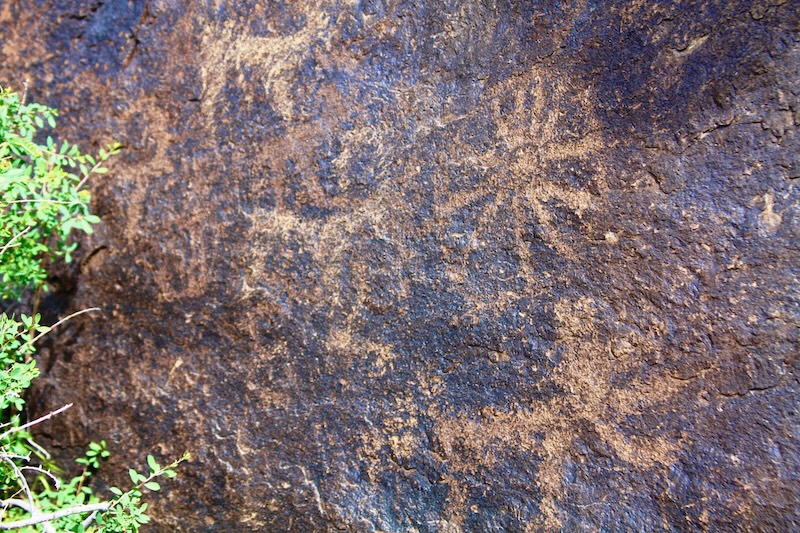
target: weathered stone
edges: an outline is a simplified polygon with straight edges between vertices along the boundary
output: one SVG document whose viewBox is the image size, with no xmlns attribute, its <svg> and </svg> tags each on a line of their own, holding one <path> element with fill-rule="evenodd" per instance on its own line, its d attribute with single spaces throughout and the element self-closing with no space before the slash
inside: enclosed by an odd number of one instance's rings
<svg viewBox="0 0 800 533">
<path fill-rule="evenodd" d="M 36 406 L 42 411 L 72 400 L 78 406 L 46 429 L 68 456 L 93 437 L 109 439 L 119 473 L 150 449 L 171 457 L 188 448 L 196 458 L 154 506 L 163 531 L 280 531 L 791 530 L 800 527 L 798 424 L 798 239 L 799 9 L 798 2 L 557 2 L 449 1 L 169 2 L 162 0 L 61 1 L 44 8 L 31 0 L 0 0 L 0 79 L 18 88 L 29 77 L 32 97 L 61 108 L 66 132 L 95 143 L 119 138 L 127 147 L 111 178 L 93 184 L 104 227 L 84 244 L 70 307 L 102 305 L 105 315 L 71 326 L 44 355 L 49 372 L 39 383 Z"/>
</svg>

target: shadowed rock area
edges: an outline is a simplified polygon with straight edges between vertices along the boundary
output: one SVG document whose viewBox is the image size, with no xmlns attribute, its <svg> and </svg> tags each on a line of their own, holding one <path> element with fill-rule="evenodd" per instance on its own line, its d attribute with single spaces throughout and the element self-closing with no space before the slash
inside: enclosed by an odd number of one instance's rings
<svg viewBox="0 0 800 533">
<path fill-rule="evenodd" d="M 195 459 L 152 505 L 159 531 L 272 531 L 437 532 L 787 530 L 800 528 L 799 350 L 800 178 L 800 3 L 787 1 L 310 1 L 306 2 L 129 0 L 40 2 L 0 0 L 0 83 L 19 88 L 27 77 L 30 97 L 61 109 L 64 131 L 89 149 L 116 138 L 127 147 L 108 178 L 92 183 L 102 227 L 83 244 L 78 265 L 59 282 L 72 288 L 69 310 L 100 305 L 104 314 L 74 322 L 45 353 L 35 403 L 38 413 L 74 401 L 77 406 L 42 430 L 69 458 L 91 439 L 107 438 L 116 456 L 103 475 L 118 482 L 150 449 L 167 458 L 189 449 Z"/>
</svg>

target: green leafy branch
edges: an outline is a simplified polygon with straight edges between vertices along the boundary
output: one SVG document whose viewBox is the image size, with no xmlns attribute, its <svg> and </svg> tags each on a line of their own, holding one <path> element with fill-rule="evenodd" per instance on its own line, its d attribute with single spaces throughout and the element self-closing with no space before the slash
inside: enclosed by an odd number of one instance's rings
<svg viewBox="0 0 800 533">
<path fill-rule="evenodd" d="M 133 469 L 128 470 L 134 486 L 124 492 L 116 486 L 109 489 L 117 497 L 112 500 L 101 502 L 83 482 L 100 466 L 101 462 L 110 456 L 104 440 L 99 443 L 91 442 L 85 456 L 75 461 L 86 466 L 81 475 L 74 478 L 66 486 L 60 487 L 57 477 L 49 476 L 55 483 L 55 488 L 43 480 L 44 487 L 39 496 L 45 498 L 37 506 L 27 486 L 26 499 L 10 498 L 0 501 L 3 510 L 14 506 L 26 512 L 31 516 L 13 521 L 0 522 L 0 530 L 20 530 L 41 524 L 45 530 L 55 530 L 52 524 L 57 522 L 61 531 L 86 531 L 114 533 L 121 532 L 137 532 L 142 524 L 149 523 L 150 517 L 145 513 L 149 505 L 141 501 L 144 489 L 154 492 L 160 490 L 162 486 L 154 479 L 161 477 L 173 478 L 178 475 L 174 469 L 181 463 L 190 459 L 190 454 L 186 453 L 165 467 L 161 467 L 152 455 L 146 456 L 150 473 L 146 476 Z M 19 477 L 23 479 L 21 472 L 17 468 Z M 79 516 L 89 514 L 85 519 Z"/>
<path fill-rule="evenodd" d="M 43 127 L 56 128 L 57 111 L 41 104 L 29 103 L 12 91 L 0 87 L 0 302 L 21 301 L 33 293 L 33 313 L 17 316 L 0 313 L 0 530 L 17 530 L 25 533 L 37 531 L 104 532 L 134 532 L 149 521 L 146 504 L 141 501 L 143 491 L 160 491 L 159 477 L 174 478 L 176 466 L 190 457 L 186 454 L 166 467 L 161 467 L 153 456 L 147 456 L 148 475 L 129 470 L 133 486 L 125 492 L 112 487 L 113 500 L 101 502 L 89 485 L 90 478 L 110 455 L 105 441 L 92 442 L 82 458 L 75 460 L 84 467 L 81 474 L 65 482 L 52 472 L 58 472 L 47 451 L 34 441 L 29 429 L 67 410 L 71 404 L 29 422 L 23 422 L 25 404 L 24 393 L 39 374 L 34 357 L 36 342 L 54 328 L 78 315 L 99 309 L 86 309 L 65 317 L 51 326 L 42 325 L 36 309 L 40 292 L 47 289 L 47 266 L 58 259 L 69 263 L 78 245 L 72 235 L 76 233 L 91 233 L 100 219 L 91 213 L 89 207 L 91 194 L 83 188 L 90 176 L 107 172 L 106 161 L 120 152 L 121 144 L 113 143 L 98 151 L 96 156 L 81 153 L 77 146 L 64 141 L 58 144 L 49 136 L 40 144 Z"/>
<path fill-rule="evenodd" d="M 117 497 L 109 504 L 109 508 L 105 514 L 98 516 L 97 522 L 100 526 L 98 532 L 107 532 L 138 531 L 140 525 L 148 523 L 151 519 L 146 513 L 147 503 L 141 503 L 142 489 L 154 492 L 159 491 L 162 487 L 155 479 L 159 477 L 173 478 L 177 476 L 175 469 L 179 464 L 190 459 L 191 455 L 187 452 L 165 467 L 161 467 L 152 455 L 147 456 L 149 474 L 145 476 L 134 469 L 129 469 L 129 475 L 134 486 L 125 492 L 115 486 L 110 489 Z"/>
<path fill-rule="evenodd" d="M 46 289 L 46 262 L 61 259 L 70 264 L 77 243 L 69 241 L 70 234 L 75 230 L 90 234 L 99 219 L 88 210 L 89 192 L 82 189 L 91 175 L 109 172 L 104 162 L 121 151 L 121 144 L 113 143 L 100 150 L 96 156 L 81 153 L 77 146 L 64 141 L 58 146 L 50 135 L 42 146 L 35 142 L 36 131 L 46 125 L 55 128 L 57 111 L 39 104 L 24 104 L 16 93 L 0 88 L 0 289 L 0 299 L 19 299 L 27 289 Z"/>
</svg>

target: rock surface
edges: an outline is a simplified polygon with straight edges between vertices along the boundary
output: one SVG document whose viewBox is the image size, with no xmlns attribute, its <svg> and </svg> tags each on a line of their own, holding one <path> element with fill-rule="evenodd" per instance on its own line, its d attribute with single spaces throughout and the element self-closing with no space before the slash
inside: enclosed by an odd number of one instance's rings
<svg viewBox="0 0 800 533">
<path fill-rule="evenodd" d="M 35 406 L 42 411 L 75 401 L 76 407 L 46 430 L 68 457 L 91 439 L 107 438 L 117 457 L 105 475 L 140 461 L 149 449 L 166 458 L 190 449 L 195 459 L 153 506 L 162 531 L 354 531 L 795 530 L 800 528 L 799 386 L 800 152 L 800 3 L 787 1 L 414 1 L 202 2 L 155 0 L 60 1 L 0 0 L 0 83 L 19 88 L 28 77 L 31 97 L 62 109 L 64 132 L 97 145 L 116 138 L 127 146 L 111 177 L 92 184 L 103 225 L 84 245 L 78 267 L 57 282 L 70 309 L 101 304 L 105 313 L 62 330 L 45 358 Z"/>
</svg>

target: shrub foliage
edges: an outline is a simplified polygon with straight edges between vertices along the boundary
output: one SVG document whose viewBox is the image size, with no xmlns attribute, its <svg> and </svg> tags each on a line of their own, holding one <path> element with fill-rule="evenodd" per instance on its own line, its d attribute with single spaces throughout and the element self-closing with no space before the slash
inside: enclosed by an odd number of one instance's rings
<svg viewBox="0 0 800 533">
<path fill-rule="evenodd" d="M 138 531 L 141 525 L 148 523 L 147 503 L 142 502 L 143 491 L 159 491 L 158 477 L 174 478 L 176 465 L 189 458 L 187 454 L 163 468 L 152 455 L 147 457 L 147 468 L 142 472 L 130 468 L 131 488 L 112 487 L 104 500 L 91 489 L 91 477 L 110 454 L 105 441 L 90 443 L 84 456 L 76 460 L 84 468 L 80 475 L 68 480 L 61 479 L 47 452 L 34 441 L 30 429 L 69 407 L 65 407 L 32 421 L 26 421 L 25 392 L 39 373 L 35 357 L 37 341 L 52 328 L 40 323 L 41 318 L 34 310 L 27 315 L 6 312 L 31 299 L 24 296 L 47 290 L 47 267 L 55 261 L 71 262 L 77 246 L 76 233 L 90 233 L 99 220 L 89 209 L 90 193 L 83 187 L 91 176 L 108 172 L 104 164 L 122 148 L 115 143 L 93 155 L 81 153 L 78 147 L 65 141 L 58 143 L 43 130 L 54 131 L 58 111 L 36 103 L 27 103 L 16 92 L 0 87 L 0 296 L 4 309 L 0 317 L 0 530 L 34 531 L 107 532 Z"/>
</svg>

